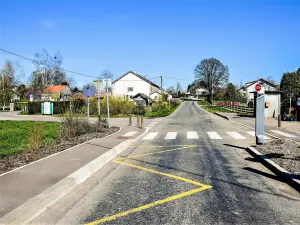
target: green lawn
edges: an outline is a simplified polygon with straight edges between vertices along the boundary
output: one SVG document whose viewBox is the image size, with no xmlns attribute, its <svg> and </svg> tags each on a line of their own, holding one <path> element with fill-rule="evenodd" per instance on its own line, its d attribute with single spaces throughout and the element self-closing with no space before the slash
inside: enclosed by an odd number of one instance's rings
<svg viewBox="0 0 300 225">
<path fill-rule="evenodd" d="M 28 140 L 30 132 L 34 129 L 35 121 L 0 121 L 0 132 L 1 136 L 0 141 L 0 157 L 8 156 L 28 149 Z M 55 141 L 58 136 L 59 123 L 55 122 L 38 122 L 42 124 L 43 136 L 43 140 L 44 144 L 48 144 Z"/>
<path fill-rule="evenodd" d="M 208 106 L 204 105 L 200 107 L 206 110 L 213 113 L 214 112 L 227 112 L 231 113 L 233 112 L 227 109 L 216 106 Z"/>
<path fill-rule="evenodd" d="M 199 106 L 200 104 L 201 106 L 205 105 L 210 106 L 209 102 L 205 101 L 199 101 L 197 102 Z"/>
<path fill-rule="evenodd" d="M 171 106 L 170 110 L 169 112 L 169 107 L 165 108 L 161 110 L 149 112 L 146 112 L 144 116 L 147 117 L 164 117 L 169 115 L 175 111 L 178 107 L 180 105 L 175 105 L 177 106 Z"/>
</svg>

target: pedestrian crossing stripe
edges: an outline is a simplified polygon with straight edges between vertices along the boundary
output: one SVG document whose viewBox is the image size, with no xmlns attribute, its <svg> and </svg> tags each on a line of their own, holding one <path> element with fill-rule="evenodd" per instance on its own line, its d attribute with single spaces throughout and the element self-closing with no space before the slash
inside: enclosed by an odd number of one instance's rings
<svg viewBox="0 0 300 225">
<path fill-rule="evenodd" d="M 237 132 L 227 132 L 229 135 L 235 139 L 239 140 L 243 139 L 247 139 L 245 137 L 241 135 Z"/>
<path fill-rule="evenodd" d="M 296 137 L 296 136 L 290 134 L 277 130 L 269 130 L 272 132 L 283 136 L 291 138 Z"/>
<path fill-rule="evenodd" d="M 155 138 L 158 133 L 159 132 L 150 132 L 142 139 L 145 140 L 151 140 Z"/>
<path fill-rule="evenodd" d="M 207 133 L 211 140 L 212 139 L 224 139 L 216 132 L 207 132 Z"/>
<path fill-rule="evenodd" d="M 187 139 L 199 139 L 198 133 L 195 131 L 188 131 L 187 134 Z"/>
<path fill-rule="evenodd" d="M 176 139 L 177 133 L 178 132 L 168 132 L 164 139 L 169 140 Z"/>
<path fill-rule="evenodd" d="M 247 133 L 254 137 L 255 137 L 255 131 L 248 131 Z M 264 135 L 264 138 L 265 140 L 269 140 L 271 138 L 269 137 Z"/>
</svg>

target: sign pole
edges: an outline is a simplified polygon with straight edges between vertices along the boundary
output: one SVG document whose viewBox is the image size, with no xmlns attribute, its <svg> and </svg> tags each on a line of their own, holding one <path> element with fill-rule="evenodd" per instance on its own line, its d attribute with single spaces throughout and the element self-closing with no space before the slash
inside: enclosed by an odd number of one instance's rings
<svg viewBox="0 0 300 225">
<path fill-rule="evenodd" d="M 100 123 L 100 90 L 99 79 L 97 80 L 98 94 L 98 120 Z"/>
<path fill-rule="evenodd" d="M 264 130 L 264 107 L 265 99 L 264 95 L 261 95 L 256 98 L 256 113 L 255 128 L 256 140 L 256 144 L 260 145 L 263 144 Z"/>
<path fill-rule="evenodd" d="M 90 102 L 90 98 L 88 95 L 88 99 L 87 110 L 87 120 L 89 123 L 89 114 Z"/>
<path fill-rule="evenodd" d="M 108 85 L 108 79 L 106 79 L 106 89 L 107 103 L 107 120 L 108 128 L 110 128 L 110 119 L 109 104 L 109 100 Z"/>
<path fill-rule="evenodd" d="M 169 112 L 170 110 L 170 98 L 169 100 Z"/>
</svg>

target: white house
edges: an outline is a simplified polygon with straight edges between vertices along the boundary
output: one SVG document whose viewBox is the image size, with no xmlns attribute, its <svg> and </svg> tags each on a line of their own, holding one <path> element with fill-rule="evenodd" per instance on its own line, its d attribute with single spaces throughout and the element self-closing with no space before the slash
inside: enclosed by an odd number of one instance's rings
<svg viewBox="0 0 300 225">
<path fill-rule="evenodd" d="M 149 97 L 153 100 L 156 101 L 158 101 L 162 95 L 161 91 L 155 91 L 151 93 Z"/>
<path fill-rule="evenodd" d="M 264 89 L 265 93 L 265 111 L 264 109 L 265 118 L 274 118 L 278 117 L 279 111 L 279 105 L 281 93 L 276 85 L 268 81 L 261 78 L 261 79 L 256 80 L 251 82 L 247 82 L 243 87 L 238 90 L 243 96 L 247 98 L 247 101 L 248 105 L 251 101 L 253 106 L 255 104 L 254 103 L 256 95 L 255 86 L 257 83 L 261 83 Z"/>
<path fill-rule="evenodd" d="M 261 78 L 257 80 L 245 83 L 245 85 L 238 90 L 242 95 L 243 96 L 247 98 L 247 103 L 251 102 L 249 101 L 254 101 L 254 97 L 255 85 L 259 82 L 263 84 L 263 89 L 264 87 L 265 91 L 277 91 L 279 90 L 277 86 L 277 85 L 274 84 L 268 81 Z"/>
<path fill-rule="evenodd" d="M 115 96 L 122 96 L 127 98 L 125 99 L 129 99 L 139 93 L 145 94 L 148 97 L 155 92 L 160 92 L 161 90 L 159 86 L 133 71 L 128 72 L 117 79 L 112 83 L 113 85 L 112 95 Z"/>
</svg>

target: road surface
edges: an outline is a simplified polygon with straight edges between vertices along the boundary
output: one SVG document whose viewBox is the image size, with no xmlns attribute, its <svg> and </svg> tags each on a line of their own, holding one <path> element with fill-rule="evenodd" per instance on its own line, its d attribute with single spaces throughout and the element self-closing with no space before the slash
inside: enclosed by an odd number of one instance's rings
<svg viewBox="0 0 300 225">
<path fill-rule="evenodd" d="M 138 141 L 102 170 L 97 172 L 85 182 L 33 221 L 32 224 L 43 223 L 74 224 L 194 224 L 300 224 L 300 200 L 299 193 L 294 190 L 256 161 L 245 151 L 244 147 L 254 144 L 255 140 L 250 130 L 237 124 L 232 123 L 202 110 L 197 105 L 185 101 L 176 112 L 153 127 L 146 136 Z"/>
</svg>

